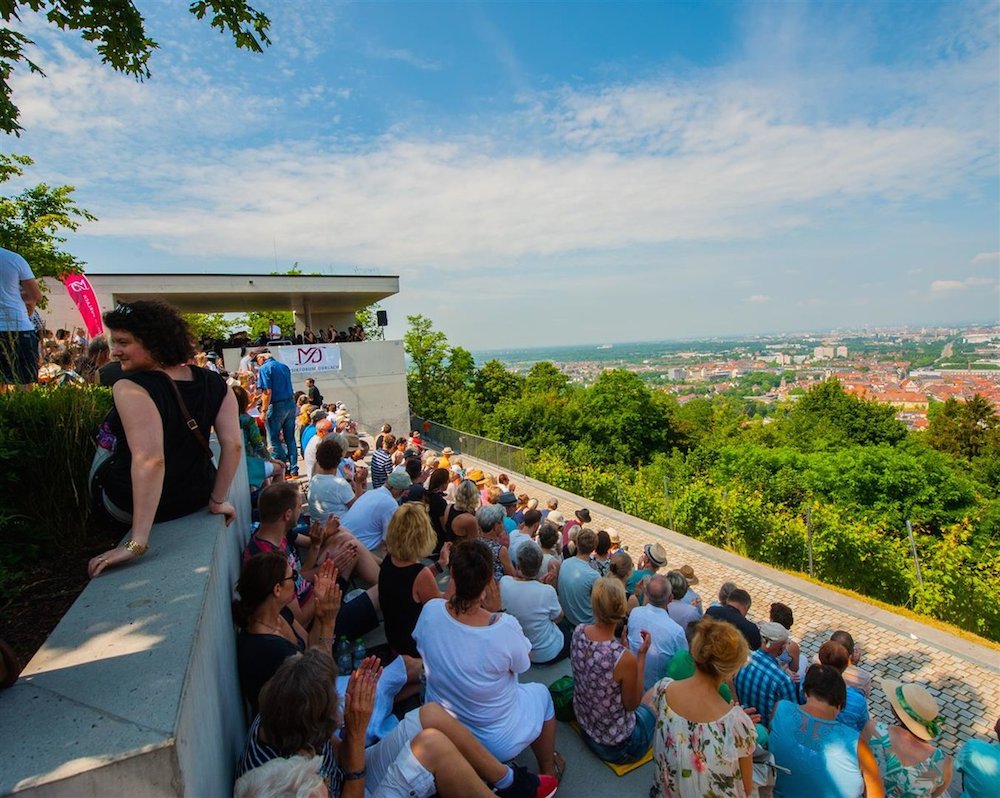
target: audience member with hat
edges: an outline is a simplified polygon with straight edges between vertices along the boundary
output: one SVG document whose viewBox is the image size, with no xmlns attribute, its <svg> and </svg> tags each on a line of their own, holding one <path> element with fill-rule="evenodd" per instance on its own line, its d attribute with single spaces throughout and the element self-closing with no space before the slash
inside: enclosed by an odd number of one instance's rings
<svg viewBox="0 0 1000 798">
<path fill-rule="evenodd" d="M 890 706 L 898 722 L 891 726 L 883 722 L 870 723 L 862 736 L 870 734 L 869 744 L 874 754 L 888 795 L 904 798 L 921 798 L 925 796 L 939 796 L 945 792 L 953 775 L 953 760 L 932 742 L 940 733 L 938 720 L 939 708 L 936 699 L 924 685 L 883 679 L 881 685 Z"/>
<path fill-rule="evenodd" d="M 643 553 L 640 557 L 636 568 L 626 585 L 629 595 L 636 593 L 638 585 L 642 580 L 655 574 L 667 564 L 667 555 L 665 549 L 659 542 L 646 544 L 643 549 Z"/>
<path fill-rule="evenodd" d="M 761 647 L 752 653 L 749 662 L 736 674 L 734 682 L 740 702 L 744 707 L 754 707 L 761 716 L 761 724 L 769 729 L 772 712 L 777 702 L 783 699 L 798 704 L 797 691 L 794 684 L 778 662 L 778 658 L 783 651 L 788 640 L 788 632 L 781 624 L 768 621 L 761 624 L 759 632 L 761 640 Z"/>
<path fill-rule="evenodd" d="M 681 566 L 678 570 L 684 577 L 688 585 L 688 589 L 684 595 L 679 601 L 685 604 L 689 604 L 697 609 L 700 616 L 703 612 L 701 595 L 692 589 L 700 582 L 692 566 L 686 564 Z"/>
</svg>

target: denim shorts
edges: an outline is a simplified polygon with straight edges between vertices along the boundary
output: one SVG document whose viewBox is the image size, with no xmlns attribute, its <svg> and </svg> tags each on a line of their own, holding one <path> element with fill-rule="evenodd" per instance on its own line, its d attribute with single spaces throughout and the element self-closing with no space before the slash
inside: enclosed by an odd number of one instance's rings
<svg viewBox="0 0 1000 798">
<path fill-rule="evenodd" d="M 613 745 L 605 745 L 595 742 L 581 729 L 581 735 L 585 743 L 600 759 L 613 764 L 623 764 L 637 761 L 643 757 L 651 747 L 656 724 L 656 715 L 650 707 L 641 703 L 635 711 L 636 722 L 631 735 L 619 744 Z"/>
</svg>

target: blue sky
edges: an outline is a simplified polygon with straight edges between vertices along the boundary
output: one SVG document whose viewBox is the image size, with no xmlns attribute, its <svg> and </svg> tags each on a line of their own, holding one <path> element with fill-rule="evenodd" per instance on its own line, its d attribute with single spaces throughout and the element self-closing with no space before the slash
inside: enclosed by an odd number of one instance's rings
<svg viewBox="0 0 1000 798">
<path fill-rule="evenodd" d="M 391 336 L 401 335 L 407 313 L 425 313 L 456 343 L 472 348 L 654 339 L 874 325 L 993 321 L 1000 317 L 1000 245 L 998 15 L 996 3 L 335 3 L 258 1 L 271 18 L 273 46 L 258 56 L 241 51 L 174 2 L 139 2 L 160 48 L 152 59 L 153 78 L 142 84 L 110 72 L 85 45 L 25 12 L 22 27 L 39 45 L 33 54 L 49 77 L 16 74 L 13 83 L 27 132 L 4 147 L 36 158 L 29 180 L 77 185 L 79 201 L 99 217 L 69 241 L 92 271 L 265 272 L 297 263 L 309 272 L 400 274 L 401 294 L 387 302 Z"/>
</svg>

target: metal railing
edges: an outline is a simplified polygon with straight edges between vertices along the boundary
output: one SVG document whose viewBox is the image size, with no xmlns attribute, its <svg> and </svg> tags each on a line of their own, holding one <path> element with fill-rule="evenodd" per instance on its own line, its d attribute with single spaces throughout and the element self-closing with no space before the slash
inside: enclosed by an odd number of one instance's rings
<svg viewBox="0 0 1000 798">
<path fill-rule="evenodd" d="M 525 449 L 472 434 L 411 414 L 410 429 L 420 431 L 422 438 L 439 450 L 449 445 L 457 454 L 465 454 L 491 463 L 504 470 L 524 474 L 527 464 L 527 454 Z"/>
</svg>

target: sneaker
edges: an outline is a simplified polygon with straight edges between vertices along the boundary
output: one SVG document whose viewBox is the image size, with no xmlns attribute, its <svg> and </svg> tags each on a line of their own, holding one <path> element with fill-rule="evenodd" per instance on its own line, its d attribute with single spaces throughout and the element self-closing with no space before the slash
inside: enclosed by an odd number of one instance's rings
<svg viewBox="0 0 1000 798">
<path fill-rule="evenodd" d="M 533 774 L 521 765 L 511 764 L 514 776 L 513 783 L 505 789 L 493 788 L 496 794 L 505 798 L 551 798 L 555 795 L 558 788 L 558 782 L 553 776 Z"/>
</svg>

